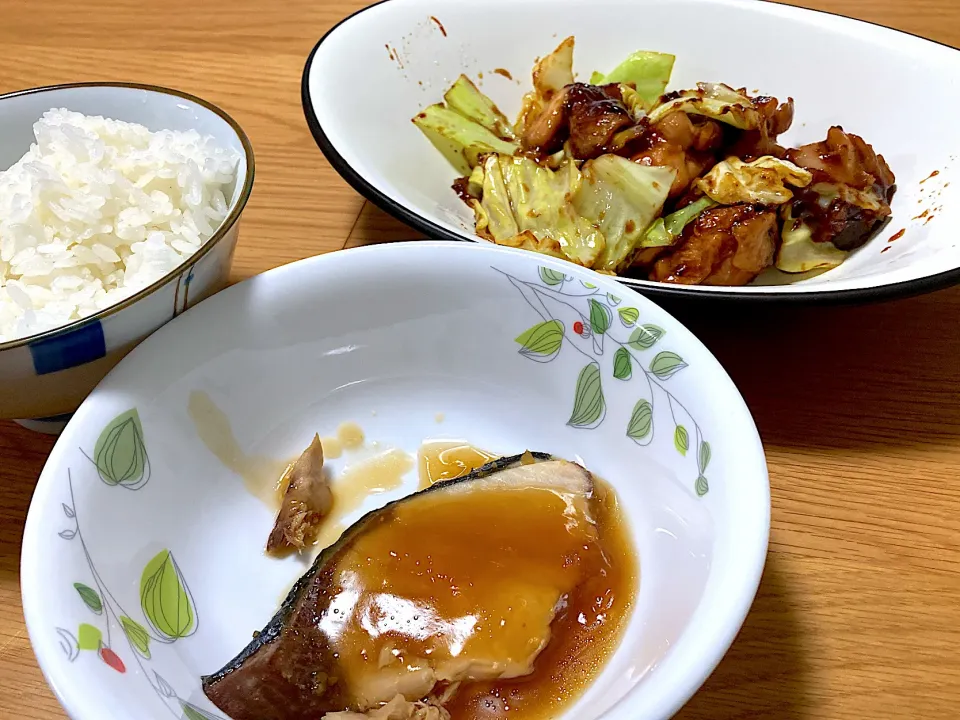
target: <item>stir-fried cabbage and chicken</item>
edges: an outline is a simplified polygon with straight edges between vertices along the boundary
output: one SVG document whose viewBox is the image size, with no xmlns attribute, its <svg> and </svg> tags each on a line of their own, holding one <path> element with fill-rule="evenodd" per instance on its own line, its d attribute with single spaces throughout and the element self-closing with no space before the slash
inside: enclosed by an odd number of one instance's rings
<svg viewBox="0 0 960 720">
<path fill-rule="evenodd" d="M 573 74 L 574 39 L 570 37 L 534 66 L 532 91 L 524 96 L 518 119 L 514 124 L 464 75 L 444 94 L 444 103 L 427 107 L 412 120 L 462 174 L 452 187 L 474 211 L 477 235 L 498 244 L 546 253 L 603 272 L 678 284 L 745 285 L 770 266 L 791 274 L 834 267 L 869 238 L 890 213 L 895 177 L 886 163 L 861 137 L 831 126 L 824 141 L 787 149 L 777 140 L 792 124 L 795 105 L 720 84 L 699 83 L 697 88 L 666 93 L 674 62 L 673 55 L 644 51 L 634 53 L 608 75 L 594 74 L 588 83 L 575 82 Z"/>
</svg>

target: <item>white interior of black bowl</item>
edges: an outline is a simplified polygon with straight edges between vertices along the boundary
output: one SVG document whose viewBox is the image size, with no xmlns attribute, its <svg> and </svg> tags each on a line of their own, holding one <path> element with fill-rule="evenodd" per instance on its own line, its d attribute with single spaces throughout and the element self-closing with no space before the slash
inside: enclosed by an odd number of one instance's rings
<svg viewBox="0 0 960 720">
<path fill-rule="evenodd" d="M 635 49 L 650 49 L 673 53 L 677 58 L 670 89 L 691 87 L 698 81 L 717 81 L 796 101 L 796 122 L 781 141 L 791 146 L 821 140 L 832 124 L 865 137 L 887 160 L 898 178 L 892 220 L 837 269 L 811 277 L 773 273 L 746 287 L 677 287 L 637 280 L 645 291 L 775 296 L 780 295 L 871 297 L 917 292 L 960 280 L 960 253 L 953 228 L 957 222 L 955 171 L 960 142 L 953 120 L 960 60 L 957 50 L 888 29 L 824 13 L 744 0 L 604 0 L 588 3 L 583 0 L 494 0 L 481 4 L 452 0 L 388 0 L 347 19 L 320 42 L 306 67 L 303 86 L 305 110 L 315 136 L 338 170 L 365 194 L 402 219 L 437 237 L 474 239 L 472 214 L 449 187 L 457 173 L 409 120 L 424 106 L 441 101 L 443 92 L 461 72 L 476 80 L 510 118 L 516 114 L 522 94 L 529 89 L 532 64 L 570 34 L 576 36 L 575 69 L 583 79 L 595 70 L 609 70 Z M 903 228 L 904 233 L 895 243 L 888 240 Z"/>
</svg>

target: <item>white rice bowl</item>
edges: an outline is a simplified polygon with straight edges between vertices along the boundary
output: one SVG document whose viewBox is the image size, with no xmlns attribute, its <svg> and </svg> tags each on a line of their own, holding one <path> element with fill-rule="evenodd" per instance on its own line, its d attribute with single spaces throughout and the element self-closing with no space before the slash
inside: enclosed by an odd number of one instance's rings
<svg viewBox="0 0 960 720">
<path fill-rule="evenodd" d="M 193 131 L 151 131 L 141 125 L 56 109 L 46 112 L 34 126 L 35 142 L 21 159 L 0 175 L 0 343 L 65 325 L 117 303 L 163 277 L 197 251 L 212 236 L 228 214 L 228 197 L 235 180 L 240 154 L 235 150 L 217 146 L 213 138 Z"/>
</svg>

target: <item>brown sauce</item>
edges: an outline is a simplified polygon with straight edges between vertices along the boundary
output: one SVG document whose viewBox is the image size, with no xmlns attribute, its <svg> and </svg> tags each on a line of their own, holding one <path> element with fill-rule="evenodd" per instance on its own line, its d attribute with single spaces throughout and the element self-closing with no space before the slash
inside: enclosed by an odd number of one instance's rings
<svg viewBox="0 0 960 720">
<path fill-rule="evenodd" d="M 902 238 L 905 233 L 905 229 L 901 229 L 893 235 L 887 241 L 891 243 L 901 238 Z"/>
<path fill-rule="evenodd" d="M 286 488 L 286 474 L 293 461 L 276 459 L 264 456 L 247 454 L 234 434 L 228 417 L 205 391 L 192 391 L 189 397 L 187 409 L 197 435 L 210 452 L 227 468 L 241 477 L 247 490 L 275 512 L 279 506 L 280 499 Z"/>
<path fill-rule="evenodd" d="M 928 180 L 932 179 L 940 174 L 939 170 L 933 170 L 930 175 L 920 181 L 920 184 L 922 184 Z"/>
<path fill-rule="evenodd" d="M 457 478 L 466 475 L 498 457 L 460 440 L 428 440 L 423 443 L 418 453 L 419 477 L 419 489 L 424 489 L 438 482 Z"/>
<path fill-rule="evenodd" d="M 455 179 L 452 184 L 452 188 L 458 197 L 471 208 L 473 207 L 473 202 L 475 198 L 469 193 L 469 178 L 465 177 L 460 177 Z"/>
<path fill-rule="evenodd" d="M 333 503 L 330 515 L 325 518 L 315 544 L 319 548 L 324 548 L 334 543 L 340 536 L 346 527 L 345 518 L 359 508 L 368 497 L 395 489 L 402 484 L 404 475 L 414 467 L 412 456 L 399 450 L 389 451 L 347 466 L 331 484 Z"/>
<path fill-rule="evenodd" d="M 341 441 L 338 437 L 325 437 L 321 440 L 325 459 L 336 459 L 341 457 L 343 453 L 343 445 Z"/>
<path fill-rule="evenodd" d="M 444 37 L 447 37 L 447 32 L 445 28 L 441 22 L 434 16 L 430 16 L 430 20 L 438 27 Z"/>
<path fill-rule="evenodd" d="M 628 620 L 637 591 L 639 567 L 615 494 L 599 480 L 595 491 L 598 535 L 596 545 L 582 552 L 583 572 L 580 584 L 568 595 L 566 608 L 554 621 L 551 627 L 553 638 L 536 660 L 534 673 L 528 677 L 470 685 L 462 689 L 446 707 L 457 720 L 476 720 L 507 717 L 529 720 L 544 720 L 559 715 L 596 677 L 615 649 Z"/>
<path fill-rule="evenodd" d="M 353 422 L 344 422 L 339 425 L 337 429 L 337 438 L 342 448 L 349 450 L 355 450 L 359 448 L 364 444 L 365 438 L 364 432 L 360 426 Z"/>
<path fill-rule="evenodd" d="M 391 672 L 408 673 L 423 668 L 457 667 L 458 663 L 508 658 L 507 667 L 524 667 L 532 673 L 510 679 L 464 682 L 445 705 L 455 720 L 483 720 L 506 717 L 533 720 L 555 717 L 592 682 L 616 646 L 629 617 L 637 592 L 638 566 L 615 495 L 599 482 L 588 505 L 596 524 L 587 521 L 582 502 L 549 489 L 529 487 L 460 492 L 429 493 L 402 504 L 354 542 L 337 564 L 340 581 L 330 590 L 335 616 L 320 621 L 339 663 L 341 676 L 354 695 Z"/>
<path fill-rule="evenodd" d="M 398 50 L 394 48 L 387 44 L 386 47 L 391 60 L 395 61 L 400 69 L 404 69 L 404 65 L 402 59 Z"/>
<path fill-rule="evenodd" d="M 500 75 L 505 78 L 512 81 L 513 77 L 509 71 L 503 68 L 496 68 L 492 71 L 496 74 Z"/>
</svg>

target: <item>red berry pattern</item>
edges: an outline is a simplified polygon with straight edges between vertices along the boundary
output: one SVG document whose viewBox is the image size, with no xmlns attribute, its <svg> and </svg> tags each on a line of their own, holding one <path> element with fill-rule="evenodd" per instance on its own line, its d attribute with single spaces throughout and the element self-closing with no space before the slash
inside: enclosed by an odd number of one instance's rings
<svg viewBox="0 0 960 720">
<path fill-rule="evenodd" d="M 99 655 L 104 662 L 119 673 L 125 673 L 126 669 L 124 664 L 120 657 L 113 651 L 109 648 L 103 647 L 99 650 Z"/>
</svg>

